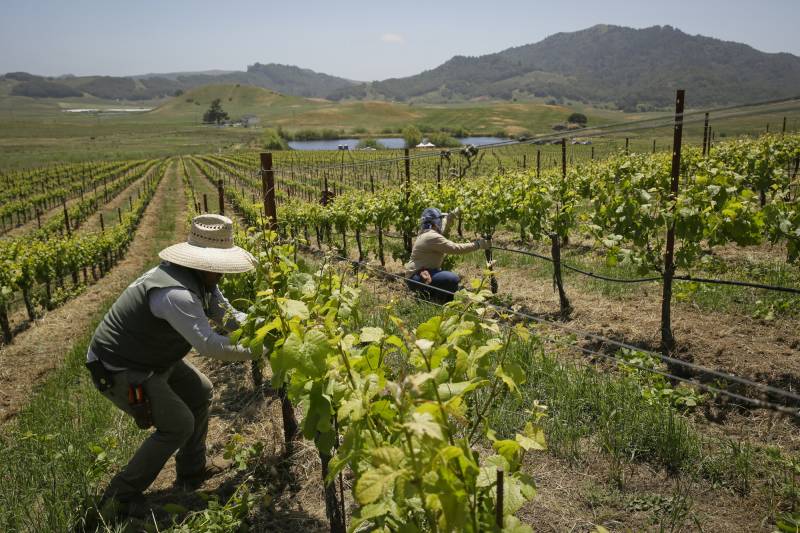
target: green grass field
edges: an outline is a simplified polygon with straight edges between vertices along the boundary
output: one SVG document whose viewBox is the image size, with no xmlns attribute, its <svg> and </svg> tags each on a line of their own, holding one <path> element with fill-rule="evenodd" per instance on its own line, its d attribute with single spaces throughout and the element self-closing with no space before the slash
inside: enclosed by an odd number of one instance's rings
<svg viewBox="0 0 800 533">
<path fill-rule="evenodd" d="M 253 86 L 208 85 L 167 100 L 120 103 L 94 98 L 37 99 L 10 95 L 8 82 L 0 82 L 0 169 L 40 166 L 60 161 L 78 161 L 104 159 L 139 158 L 202 153 L 260 147 L 264 128 L 281 127 L 289 132 L 304 129 L 330 129 L 342 135 L 377 136 L 414 124 L 424 129 L 463 128 L 474 134 L 492 135 L 502 132 L 508 135 L 553 133 L 552 125 L 564 122 L 571 113 L 578 111 L 587 115 L 589 126 L 631 122 L 664 114 L 631 114 L 579 105 L 569 107 L 533 102 L 475 102 L 444 105 L 426 105 L 370 101 L 334 102 L 283 95 Z M 739 118 L 715 125 L 720 136 L 763 131 L 769 122 L 778 131 L 785 113 L 777 112 Z M 223 107 L 234 121 L 249 113 L 260 118 L 259 126 L 250 128 L 201 125 L 202 116 L 214 98 L 220 98 Z M 672 127 L 617 133 L 616 138 L 631 137 L 631 149 L 648 150 L 655 138 L 658 147 L 663 148 L 671 143 Z M 65 109 L 86 108 L 106 109 L 116 107 L 149 107 L 153 111 L 131 114 L 99 114 L 65 113 Z M 684 134 L 695 141 L 702 136 L 702 123 L 688 124 Z M 789 130 L 800 128 L 800 115 L 796 112 L 789 117 Z"/>
</svg>

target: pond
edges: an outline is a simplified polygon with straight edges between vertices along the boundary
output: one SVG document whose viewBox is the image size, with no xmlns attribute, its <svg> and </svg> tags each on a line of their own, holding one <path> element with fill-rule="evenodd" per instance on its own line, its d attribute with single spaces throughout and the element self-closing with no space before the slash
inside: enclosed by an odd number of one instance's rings
<svg viewBox="0 0 800 533">
<path fill-rule="evenodd" d="M 296 141 L 292 141 L 288 143 L 290 147 L 295 150 L 337 150 L 339 146 L 346 145 L 351 150 L 355 149 L 360 139 L 336 139 L 334 140 Z M 506 139 L 495 137 L 467 137 L 458 139 L 462 145 L 473 144 L 477 146 L 505 141 Z M 378 138 L 377 141 L 386 147 L 392 149 L 400 149 L 405 148 L 405 141 L 401 138 Z"/>
</svg>

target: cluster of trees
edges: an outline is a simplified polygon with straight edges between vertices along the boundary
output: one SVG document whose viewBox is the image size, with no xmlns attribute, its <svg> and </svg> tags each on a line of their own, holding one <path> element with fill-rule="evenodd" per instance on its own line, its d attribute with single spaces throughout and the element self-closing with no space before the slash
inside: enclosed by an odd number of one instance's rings
<svg viewBox="0 0 800 533">
<path fill-rule="evenodd" d="M 286 133 L 282 128 L 278 127 L 277 129 L 269 128 L 265 128 L 261 136 L 261 143 L 264 149 L 271 150 L 288 150 L 289 146 L 286 137 Z M 208 124 L 220 124 L 224 121 L 230 120 L 229 114 L 222 107 L 221 99 L 217 98 L 212 101 L 208 109 L 204 112 L 202 122 Z"/>
<path fill-rule="evenodd" d="M 154 77 L 137 80 L 127 77 L 104 76 L 88 77 L 63 76 L 58 78 L 49 78 L 35 75 L 24 72 L 14 72 L 3 75 L 6 79 L 18 81 L 11 89 L 11 94 L 39 98 L 49 98 L 80 97 L 87 94 L 100 98 L 112 100 L 146 100 L 175 95 L 181 93 L 183 85 L 179 82 L 161 77 Z"/>
<path fill-rule="evenodd" d="M 410 125 L 403 129 L 402 134 L 407 147 L 413 147 L 421 143 L 424 139 L 438 147 L 455 147 L 462 146 L 460 142 L 446 131 L 429 131 L 424 134 L 416 125 Z"/>
<path fill-rule="evenodd" d="M 414 147 L 422 141 L 422 133 L 415 125 L 410 125 L 403 129 L 402 134 L 404 140 L 407 147 Z"/>
<path fill-rule="evenodd" d="M 109 99 L 125 99 L 129 100 L 142 99 L 147 99 L 147 97 L 137 98 L 136 89 L 136 84 L 134 80 L 130 78 L 103 76 L 90 81 L 81 86 L 86 92 L 100 98 Z"/>
<path fill-rule="evenodd" d="M 217 98 L 212 101 L 208 110 L 203 114 L 203 123 L 215 123 L 219 125 L 224 121 L 229 120 L 229 114 L 222 109 L 221 99 Z"/>
<path fill-rule="evenodd" d="M 427 135 L 426 136 L 429 142 L 433 143 L 437 147 L 449 148 L 453 148 L 461 146 L 461 143 L 455 138 L 442 131 L 437 132 L 433 132 Z"/>
<path fill-rule="evenodd" d="M 567 120 L 568 123 L 577 124 L 583 127 L 585 127 L 588 121 L 587 117 L 583 114 L 577 112 L 570 115 Z"/>
<path fill-rule="evenodd" d="M 351 81 L 291 65 L 275 64 L 256 64 L 248 66 L 245 76 L 249 83 L 263 87 L 285 94 L 289 94 L 306 97 L 319 97 L 323 98 L 341 89 L 353 86 Z"/>
<path fill-rule="evenodd" d="M 289 148 L 287 140 L 280 135 L 280 128 L 277 129 L 267 128 L 262 135 L 262 140 L 263 148 L 267 150 L 288 150 Z"/>
<path fill-rule="evenodd" d="M 345 131 L 327 130 L 301 130 L 293 133 L 288 132 L 279 126 L 275 128 L 266 128 L 261 138 L 262 144 L 265 149 L 276 150 L 282 150 L 289 149 L 288 142 L 295 140 L 330 140 L 343 138 Z M 446 131 L 435 131 L 423 133 L 416 125 L 408 125 L 400 131 L 407 147 L 414 147 L 425 139 L 439 147 L 460 147 L 460 142 Z M 216 118 L 221 117 L 220 120 L 227 120 L 227 114 L 222 109 L 219 101 L 215 100 L 204 116 L 204 122 L 209 123 L 217 122 Z M 384 145 L 372 137 L 364 137 L 359 142 L 356 148 L 386 149 Z M 368 132 L 362 128 L 358 134 L 362 134 Z"/>
<path fill-rule="evenodd" d="M 364 138 L 359 141 L 356 148 L 359 149 L 374 149 L 376 150 L 385 149 L 386 147 L 374 138 Z"/>
<path fill-rule="evenodd" d="M 39 98 L 54 98 L 77 97 L 83 96 L 82 92 L 69 86 L 39 78 L 22 82 L 11 88 L 11 95 Z"/>
<path fill-rule="evenodd" d="M 344 130 L 336 130 L 328 128 L 318 130 L 306 128 L 294 132 L 290 132 L 280 129 L 281 136 L 288 141 L 306 141 L 327 140 L 331 140 L 343 138 L 345 134 Z"/>
</svg>

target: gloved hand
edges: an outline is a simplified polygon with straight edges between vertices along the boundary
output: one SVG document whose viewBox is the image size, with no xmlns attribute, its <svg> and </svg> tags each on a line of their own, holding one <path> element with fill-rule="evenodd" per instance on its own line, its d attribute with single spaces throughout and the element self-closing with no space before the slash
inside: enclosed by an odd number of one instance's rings
<svg viewBox="0 0 800 533">
<path fill-rule="evenodd" d="M 486 250 L 490 249 L 491 247 L 491 241 L 492 240 L 488 239 L 479 238 L 474 242 L 478 245 L 479 249 Z"/>
<path fill-rule="evenodd" d="M 449 216 L 452 218 L 456 218 L 456 217 L 460 216 L 461 210 L 460 206 L 455 208 L 449 212 Z"/>
</svg>

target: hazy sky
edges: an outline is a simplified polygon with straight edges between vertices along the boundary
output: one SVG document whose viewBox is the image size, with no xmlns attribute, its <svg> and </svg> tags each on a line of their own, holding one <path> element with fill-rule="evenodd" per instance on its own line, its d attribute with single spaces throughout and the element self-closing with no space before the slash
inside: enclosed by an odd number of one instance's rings
<svg viewBox="0 0 800 533">
<path fill-rule="evenodd" d="M 43 75 L 76 74 L 132 75 L 145 73 L 216 69 L 243 70 L 251 63 L 286 63 L 357 80 L 371 80 L 410 75 L 437 66 L 454 55 L 480 55 L 538 41 L 554 33 L 574 31 L 602 23 L 639 28 L 669 24 L 686 32 L 746 43 L 761 51 L 800 54 L 800 0 L 679 0 L 661 1 L 575 0 L 441 1 L 340 1 L 174 0 L 0 0 L 0 73 L 21 70 Z"/>
</svg>

